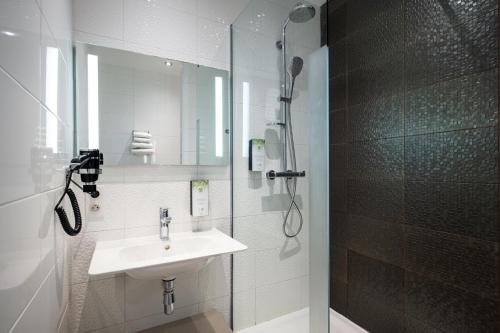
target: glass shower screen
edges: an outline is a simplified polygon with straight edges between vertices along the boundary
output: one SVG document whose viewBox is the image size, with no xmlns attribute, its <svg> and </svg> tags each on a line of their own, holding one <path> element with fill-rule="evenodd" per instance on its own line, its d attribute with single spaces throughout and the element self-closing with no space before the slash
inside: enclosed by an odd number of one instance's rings
<svg viewBox="0 0 500 333">
<path fill-rule="evenodd" d="M 232 105 L 232 166 L 233 237 L 248 246 L 248 251 L 233 255 L 232 316 L 234 332 L 252 333 L 256 332 L 325 333 L 329 331 L 329 240 L 328 221 L 329 217 L 328 178 L 328 50 L 320 47 L 320 21 L 319 8 L 306 3 L 298 5 L 285 0 L 252 0 L 231 27 Z M 257 169 L 254 162 L 259 158 L 262 163 Z M 264 146 L 259 157 L 254 152 Z"/>
</svg>

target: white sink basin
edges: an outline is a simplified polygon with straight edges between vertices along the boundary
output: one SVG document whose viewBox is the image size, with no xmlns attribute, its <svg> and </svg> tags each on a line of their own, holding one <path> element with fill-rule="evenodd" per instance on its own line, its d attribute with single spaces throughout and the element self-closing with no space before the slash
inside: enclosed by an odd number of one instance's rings
<svg viewBox="0 0 500 333">
<path fill-rule="evenodd" d="M 246 246 L 217 230 L 213 229 L 209 231 L 197 232 L 171 233 L 169 242 L 161 241 L 158 236 L 154 236 L 126 239 L 114 241 L 103 241 L 97 242 L 89 269 L 89 275 L 95 276 L 115 274 L 124 272 L 135 279 L 159 279 L 176 275 L 180 273 L 201 270 L 214 256 L 247 250 Z"/>
</svg>

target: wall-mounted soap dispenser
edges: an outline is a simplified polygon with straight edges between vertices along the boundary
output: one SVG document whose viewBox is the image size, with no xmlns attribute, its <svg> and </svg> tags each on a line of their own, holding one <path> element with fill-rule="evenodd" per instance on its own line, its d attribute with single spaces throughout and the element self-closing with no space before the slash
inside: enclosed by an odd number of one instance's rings
<svg viewBox="0 0 500 333">
<path fill-rule="evenodd" d="M 198 180 L 191 180 L 191 215 L 194 217 L 200 217 L 209 215 L 209 181 L 205 179 Z"/>
<path fill-rule="evenodd" d="M 265 139 L 251 139 L 249 142 L 249 171 L 260 172 L 265 171 Z"/>
</svg>

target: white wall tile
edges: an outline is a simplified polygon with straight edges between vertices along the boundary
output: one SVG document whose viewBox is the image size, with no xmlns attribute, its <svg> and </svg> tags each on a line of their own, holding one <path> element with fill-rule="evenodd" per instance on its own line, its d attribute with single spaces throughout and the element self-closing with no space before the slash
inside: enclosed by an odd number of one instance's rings
<svg viewBox="0 0 500 333">
<path fill-rule="evenodd" d="M 115 325 L 100 329 L 91 332 L 94 333 L 121 333 L 125 332 L 125 324 L 117 324 L 119 325 Z"/>
<path fill-rule="evenodd" d="M 165 2 L 167 6 L 171 7 L 171 8 L 186 12 L 187 13 L 194 15 L 196 15 L 198 10 L 196 1 L 194 0 L 167 0 L 163 2 Z"/>
<path fill-rule="evenodd" d="M 219 63 L 223 66 L 229 63 L 229 25 L 202 18 L 199 18 L 197 24 L 197 36 L 198 40 L 197 44 L 198 52 L 198 57 L 210 60 L 210 61 Z"/>
<path fill-rule="evenodd" d="M 257 288 L 256 293 L 256 323 L 258 324 L 267 321 L 285 314 L 299 310 L 305 307 L 306 303 L 304 299 L 303 289 L 308 289 L 307 279 L 303 279 L 299 278 Z"/>
<path fill-rule="evenodd" d="M 73 11 L 75 16 L 74 31 L 74 38 L 78 41 L 108 47 L 116 48 L 204 65 L 224 69 L 229 69 L 229 25 L 250 0 L 235 0 L 228 2 L 221 0 L 155 0 L 151 1 L 135 0 L 124 0 L 122 5 L 115 2 L 97 3 L 93 1 L 76 0 Z M 102 9 L 97 15 L 93 12 L 99 10 L 102 5 Z M 123 10 L 123 21 L 121 14 Z"/>
<path fill-rule="evenodd" d="M 145 329 L 158 326 L 167 323 L 171 322 L 188 317 L 194 315 L 198 313 L 198 304 L 192 305 L 175 309 L 174 314 L 167 316 L 164 313 L 151 315 L 137 320 L 128 321 L 126 324 L 126 332 L 131 333 L 138 332 Z"/>
<path fill-rule="evenodd" d="M 94 199 L 89 197 L 87 201 L 88 205 L 86 208 L 87 214 L 88 232 L 118 229 L 123 229 L 125 226 L 127 189 L 120 185 L 116 184 L 104 184 L 99 186 L 100 197 Z M 101 208 L 97 211 L 90 210 L 90 206 L 94 203 L 98 203 Z"/>
<path fill-rule="evenodd" d="M 200 296 L 199 298 L 201 301 L 226 296 L 230 294 L 231 275 L 230 266 L 230 255 L 223 255 L 214 258 L 211 263 L 203 268 L 199 273 L 199 290 Z"/>
<path fill-rule="evenodd" d="M 256 292 L 254 288 L 246 291 L 235 293 L 233 297 L 234 302 L 233 309 L 233 315 L 234 331 L 237 332 L 241 330 L 256 325 L 255 312 L 256 299 L 255 301 Z"/>
<path fill-rule="evenodd" d="M 181 53 L 189 53 L 193 54 L 196 50 L 196 40 L 191 39 L 196 37 L 196 16 L 169 7 L 167 2 L 158 0 L 149 1 L 135 0 L 124 0 L 124 38 L 128 41 L 141 44 L 159 46 L 164 49 L 173 49 Z"/>
<path fill-rule="evenodd" d="M 37 149 L 37 143 L 40 138 L 40 134 L 41 130 L 40 125 L 40 105 L 11 79 L 5 73 L 0 70 L 0 94 L 2 102 L 2 122 L 0 122 L 0 140 L 3 142 L 10 142 L 15 138 L 16 145 L 5 144 L 2 148 L 2 153 L 10 158 L 3 158 L 0 162 L 0 187 L 3 189 L 0 192 L 0 204 L 31 195 L 37 192 L 40 185 L 40 167 L 43 161 L 39 160 L 42 154 L 33 154 L 33 149 Z"/>
<path fill-rule="evenodd" d="M 58 324 L 57 333 L 68 333 L 69 331 L 68 312 L 69 304 L 66 306 L 62 316 L 61 316 L 60 320 Z"/>
<path fill-rule="evenodd" d="M 126 306 L 125 321 L 135 320 L 155 314 L 163 314 L 163 285 L 161 280 L 147 281 L 149 280 L 137 280 L 127 277 L 125 283 L 125 292 Z M 186 273 L 176 276 L 175 285 L 175 308 L 181 308 L 199 303 L 198 280 L 198 273 Z"/>
<path fill-rule="evenodd" d="M 233 290 L 236 292 L 240 292 L 255 289 L 255 280 L 256 276 L 255 265 L 256 255 L 255 251 L 250 249 L 241 253 L 233 254 Z"/>
<path fill-rule="evenodd" d="M 212 310 L 214 310 L 222 314 L 229 328 L 230 322 L 231 312 L 230 308 L 231 304 L 231 300 L 230 296 L 221 297 L 204 301 L 199 304 L 199 312 L 206 312 Z"/>
<path fill-rule="evenodd" d="M 124 185 L 122 188 L 127 194 L 125 201 L 126 223 L 127 228 L 143 226 L 157 226 L 159 217 L 159 208 L 169 208 L 169 214 L 173 219 L 172 224 L 181 223 L 189 219 L 189 182 L 172 182 L 170 183 L 152 183 L 132 184 Z"/>
<path fill-rule="evenodd" d="M 109 0 L 105 1 L 95 0 L 73 0 L 73 23 L 74 29 L 80 31 L 117 39 L 123 39 L 123 4 L 122 0 Z"/>
<path fill-rule="evenodd" d="M 64 259 L 64 252 L 56 252 L 60 250 L 64 251 L 64 243 L 59 246 L 55 243 L 56 239 L 55 232 L 55 228 L 59 226 L 59 220 L 57 220 L 57 226 L 54 212 L 54 208 L 56 203 L 56 191 L 49 191 L 40 195 L 40 217 L 39 238 L 41 242 L 41 263 L 46 265 L 45 272 L 49 272 L 56 263 L 56 258 L 59 254 L 62 259 Z"/>
<path fill-rule="evenodd" d="M 31 302 L 25 310 L 20 321 L 14 326 L 11 332 L 21 333 L 30 332 L 51 333 L 56 332 L 59 319 L 63 312 L 66 304 L 63 299 L 58 289 L 58 285 L 54 269 L 52 270 L 44 281 Z"/>
<path fill-rule="evenodd" d="M 123 276 L 117 278 L 113 278 L 72 285 L 71 290 L 70 319 L 70 325 L 72 332 L 85 332 L 99 329 L 119 324 L 124 322 L 125 306 L 125 280 Z"/>
<path fill-rule="evenodd" d="M 40 87 L 40 13 L 39 8 L 35 0 L 22 0 L 20 1 L 2 1 L 0 4 L 0 20 L 2 26 L 0 34 L 0 43 L 2 51 L 0 54 L 0 66 L 4 69 L 26 88 L 30 93 L 39 98 L 41 94 Z"/>
<path fill-rule="evenodd" d="M 221 0 L 197 0 L 198 10 L 199 16 L 213 20 L 228 25 L 234 22 L 237 17 L 247 5 L 249 2 L 249 0 L 233 0 L 229 1 Z"/>
<path fill-rule="evenodd" d="M 217 181 L 209 181 L 209 212 L 210 218 L 222 218 L 230 216 L 230 204 L 231 200 L 230 195 L 230 181 Z"/>
<path fill-rule="evenodd" d="M 72 52 L 71 48 L 72 38 L 72 1 L 66 0 L 38 0 L 44 17 L 49 26 L 53 37 L 57 40 L 57 44 L 61 51 L 66 63 L 70 64 L 72 60 Z"/>
<path fill-rule="evenodd" d="M 286 243 L 282 248 L 258 251 L 256 253 L 256 283 L 257 287 L 288 280 L 292 278 L 297 278 L 308 274 L 309 268 L 308 250 L 306 248 L 296 247 L 295 246 L 288 250 Z"/>
<path fill-rule="evenodd" d="M 11 327 L 44 279 L 47 273 L 43 274 L 44 266 L 41 262 L 41 243 L 38 233 L 41 227 L 40 208 L 40 197 L 36 196 L 15 203 L 3 206 L 0 209 L 2 232 L 0 236 L 0 265 L 5 268 L 2 272 L 2 297 L 0 297 L 0 330 L 5 331 Z"/>
<path fill-rule="evenodd" d="M 73 41 L 76 42 L 105 46 L 110 48 L 123 49 L 129 50 L 125 47 L 125 43 L 122 39 L 118 39 L 105 36 L 98 35 L 94 33 L 83 31 L 73 30 Z"/>
<path fill-rule="evenodd" d="M 72 141 L 72 132 L 67 129 L 72 120 L 66 117 L 72 96 L 70 64 L 64 56 L 69 40 L 61 31 L 72 32 L 70 0 L 43 0 L 46 2 L 31 0 L 5 1 L 0 4 L 0 43 L 2 51 L 0 57 L 0 79 L 3 118 L 0 127 L 0 139 L 10 143 L 15 137 L 16 145 L 2 145 L 1 154 L 12 156 L 0 163 L 2 174 L 0 181 L 0 212 L 2 228 L 0 259 L 8 269 L 2 271 L 0 279 L 2 286 L 1 308 L 0 331 L 7 331 L 15 320 L 16 324 L 12 331 L 55 332 L 68 299 L 69 273 L 70 259 L 67 238 L 62 235 L 59 221 L 54 219 L 55 196 L 63 182 L 62 166 L 68 160 Z M 55 47 L 58 58 L 58 116 L 55 130 L 58 134 L 57 156 L 47 149 L 45 121 L 56 110 L 46 111 L 41 105 L 45 100 L 46 47 Z M 56 23 L 53 13 L 57 11 L 61 16 Z"/>
</svg>

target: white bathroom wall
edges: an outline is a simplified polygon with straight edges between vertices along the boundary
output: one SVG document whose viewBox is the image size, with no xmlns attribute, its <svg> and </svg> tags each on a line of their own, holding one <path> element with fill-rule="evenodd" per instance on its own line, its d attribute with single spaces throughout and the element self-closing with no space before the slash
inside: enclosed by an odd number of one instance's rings
<svg viewBox="0 0 500 333">
<path fill-rule="evenodd" d="M 249 0 L 109 0 L 105 1 L 97 0 L 74 0 L 74 20 L 75 40 L 88 43 L 159 56 L 222 69 L 229 69 L 229 25 L 247 4 Z"/>
<path fill-rule="evenodd" d="M 135 280 L 123 275 L 101 279 L 89 279 L 87 272 L 96 241 L 159 234 L 159 207 L 168 208 L 173 219 L 170 232 L 203 230 L 214 226 L 225 232 L 230 231 L 230 166 L 215 167 L 201 166 L 133 166 L 127 167 L 104 167 L 99 184 L 100 197 L 96 200 L 90 199 L 86 202 L 87 217 L 84 231 L 74 246 L 74 259 L 69 307 L 66 318 L 71 332 L 134 332 L 175 320 L 212 308 L 218 309 L 230 320 L 230 256 L 219 257 L 197 274 L 178 276 L 176 282 L 176 308 L 173 315 L 167 317 L 163 312 L 161 284 Z M 74 37 L 77 41 L 122 49 L 221 68 L 229 68 L 229 24 L 244 6 L 248 0 L 182 0 L 139 0 L 74 0 Z M 190 180 L 199 178 L 209 179 L 210 203 L 210 215 L 205 218 L 192 218 L 189 211 L 190 199 Z M 97 202 L 101 208 L 97 211 L 91 211 L 90 206 Z"/>
<path fill-rule="evenodd" d="M 0 96 L 1 104 L 0 139 L 2 143 L 0 150 L 0 253 L 0 332 L 34 332 L 55 333 L 62 323 L 61 319 L 67 308 L 70 281 L 69 277 L 71 240 L 63 232 L 58 221 L 54 219 L 54 206 L 61 193 L 64 177 L 62 167 L 72 155 L 72 107 L 71 2 L 63 0 L 11 0 L 0 2 Z"/>
<path fill-rule="evenodd" d="M 182 318 L 214 307 L 226 316 L 228 322 L 230 317 L 230 256 L 224 256 L 217 258 L 205 268 L 196 274 L 187 274 L 178 276 L 176 282 L 176 309 L 173 316 L 163 315 L 162 295 L 163 289 L 159 280 L 154 282 L 135 280 L 123 275 L 104 278 L 89 278 L 87 273 L 96 240 L 108 240 L 159 234 L 159 207 L 168 207 L 172 217 L 171 232 L 202 230 L 215 227 L 227 233 L 230 229 L 230 185 L 227 168 L 205 167 L 169 167 L 153 166 L 148 168 L 140 167 L 114 168 L 104 167 L 103 181 L 98 188 L 102 195 L 97 199 L 87 199 L 87 217 L 84 231 L 74 248 L 70 305 L 67 317 L 71 332 L 134 332 Z M 203 218 L 194 218 L 190 216 L 190 180 L 196 178 L 208 178 L 210 195 L 210 216 Z M 100 209 L 94 212 L 88 209 L 94 203 L 99 203 Z M 114 173 L 112 177 L 106 177 L 110 173 Z"/>
<path fill-rule="evenodd" d="M 234 225 L 234 237 L 249 246 L 249 250 L 234 256 L 234 327 L 236 331 L 308 306 L 309 266 L 309 206 L 308 177 L 298 179 L 297 198 L 304 217 L 304 226 L 299 236 L 293 239 L 286 239 L 282 230 L 283 217 L 289 201 L 283 180 L 268 181 L 264 173 L 248 172 L 248 140 L 254 138 L 266 139 L 266 170 L 282 170 L 282 145 L 280 127 L 268 124 L 282 119 L 279 100 L 281 52 L 276 48 L 276 41 L 281 40 L 281 24 L 296 3 L 290 0 L 252 0 L 233 25 L 234 111 Z M 299 56 L 304 59 L 304 69 L 297 79 L 292 107 L 292 119 L 297 157 L 297 169 L 308 171 L 309 149 L 309 120 L 307 79 L 308 75 L 308 54 L 320 46 L 319 9 L 313 21 L 301 24 L 290 23 L 288 27 L 288 57 Z M 292 220 L 293 230 L 298 228 L 298 217 L 295 213 Z"/>
</svg>

